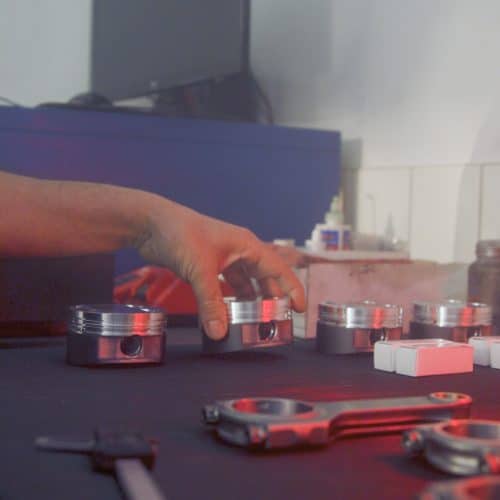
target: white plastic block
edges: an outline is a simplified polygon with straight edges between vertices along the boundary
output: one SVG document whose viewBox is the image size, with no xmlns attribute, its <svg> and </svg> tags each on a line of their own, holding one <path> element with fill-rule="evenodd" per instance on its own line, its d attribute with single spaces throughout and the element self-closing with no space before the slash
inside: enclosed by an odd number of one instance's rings
<svg viewBox="0 0 500 500">
<path fill-rule="evenodd" d="M 374 344 L 374 368 L 380 370 L 392 372 L 396 371 L 395 370 L 395 353 L 398 346 L 398 342 L 384 341 L 379 341 Z"/>
<path fill-rule="evenodd" d="M 422 346 L 426 345 L 435 347 L 444 343 L 452 343 L 442 339 L 405 339 L 403 340 L 379 341 L 374 344 L 374 368 L 385 371 L 394 372 L 396 371 L 396 351 L 402 346 Z"/>
<path fill-rule="evenodd" d="M 490 356 L 491 344 L 494 342 L 500 342 L 500 336 L 477 336 L 475 337 L 470 337 L 468 343 L 473 347 L 474 351 L 474 364 L 485 366 L 490 366 Z"/>
<path fill-rule="evenodd" d="M 417 377 L 424 376 L 472 372 L 473 368 L 474 348 L 468 344 L 439 340 L 434 345 L 426 344 L 422 345 L 416 344 L 408 344 L 399 346 L 396 352 L 396 372 L 399 374 Z"/>
<path fill-rule="evenodd" d="M 491 367 L 493 368 L 500 369 L 500 340 L 495 340 L 497 341 L 492 341 L 490 344 L 490 353 Z"/>
</svg>

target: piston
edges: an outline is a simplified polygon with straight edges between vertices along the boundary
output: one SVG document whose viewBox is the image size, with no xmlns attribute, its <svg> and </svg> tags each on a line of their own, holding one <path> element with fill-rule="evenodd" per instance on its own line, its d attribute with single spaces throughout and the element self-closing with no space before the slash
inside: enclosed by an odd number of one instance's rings
<svg viewBox="0 0 500 500">
<path fill-rule="evenodd" d="M 232 296 L 224 299 L 226 305 L 228 321 L 228 330 L 224 338 L 220 340 L 212 340 L 203 330 L 203 352 L 211 354 L 238 351 L 253 348 L 269 347 L 287 344 L 293 342 L 293 331 L 290 301 L 288 297 L 264 299 L 260 298 L 252 301 L 238 300 Z"/>
<path fill-rule="evenodd" d="M 439 338 L 459 342 L 467 342 L 470 337 L 492 335 L 492 311 L 489 305 L 473 302 L 469 303 L 456 300 L 450 300 L 442 302 L 418 302 L 414 303 L 412 320 L 410 324 L 409 338 Z"/>
<path fill-rule="evenodd" d="M 341 304 L 327 301 L 319 304 L 316 337 L 316 346 L 318 351 L 328 354 L 346 354 L 364 352 L 372 352 L 375 342 L 382 340 L 398 340 L 402 337 L 403 315 L 403 306 L 388 304 L 378 304 L 372 301 L 365 301 L 357 303 Z"/>
<path fill-rule="evenodd" d="M 162 309 L 132 305 L 110 304 L 100 305 L 76 305 L 71 307 L 67 343 L 67 362 L 73 365 L 84 366 L 132 363 L 161 363 L 164 359 L 167 315 Z"/>
</svg>

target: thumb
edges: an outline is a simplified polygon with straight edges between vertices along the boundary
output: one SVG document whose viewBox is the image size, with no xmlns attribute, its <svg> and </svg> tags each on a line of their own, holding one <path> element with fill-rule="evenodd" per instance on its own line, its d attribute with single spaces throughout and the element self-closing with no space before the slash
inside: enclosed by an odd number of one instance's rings
<svg viewBox="0 0 500 500">
<path fill-rule="evenodd" d="M 217 273 L 206 269 L 200 269 L 193 273 L 191 282 L 197 301 L 199 314 L 201 323 L 206 334 L 213 340 L 221 340 L 227 333 L 228 326 L 227 313 L 227 309 L 223 299 L 218 278 Z"/>
</svg>

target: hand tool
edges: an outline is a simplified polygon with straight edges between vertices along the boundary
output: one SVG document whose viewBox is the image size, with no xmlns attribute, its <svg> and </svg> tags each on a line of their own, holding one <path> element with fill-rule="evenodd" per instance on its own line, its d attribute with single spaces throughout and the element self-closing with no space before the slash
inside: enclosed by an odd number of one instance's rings
<svg viewBox="0 0 500 500">
<path fill-rule="evenodd" d="M 147 440 L 140 434 L 132 432 L 114 432 L 98 429 L 94 435 L 94 439 L 80 440 L 61 438 L 48 436 L 38 437 L 35 441 L 35 445 L 39 450 L 60 452 L 88 454 L 91 458 L 94 469 L 103 472 L 114 472 L 127 500 L 165 500 L 164 496 L 148 471 L 153 468 L 157 452 L 157 444 L 153 441 Z"/>
</svg>

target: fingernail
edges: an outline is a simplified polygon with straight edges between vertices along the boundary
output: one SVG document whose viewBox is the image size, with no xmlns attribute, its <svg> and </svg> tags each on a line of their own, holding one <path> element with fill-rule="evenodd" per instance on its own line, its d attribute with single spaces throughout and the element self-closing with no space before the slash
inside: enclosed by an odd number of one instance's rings
<svg viewBox="0 0 500 500">
<path fill-rule="evenodd" d="M 210 320 L 207 324 L 206 331 L 209 337 L 215 340 L 218 340 L 224 337 L 226 333 L 226 328 L 222 321 L 218 320 Z"/>
</svg>

